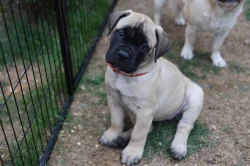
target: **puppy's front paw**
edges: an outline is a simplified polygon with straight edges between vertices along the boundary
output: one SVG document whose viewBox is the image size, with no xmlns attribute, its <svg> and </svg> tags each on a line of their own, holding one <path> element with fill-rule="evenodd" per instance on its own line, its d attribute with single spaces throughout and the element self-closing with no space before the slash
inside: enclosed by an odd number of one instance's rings
<svg viewBox="0 0 250 166">
<path fill-rule="evenodd" d="M 212 57 L 213 64 L 214 66 L 219 67 L 226 67 L 226 62 L 222 57 L 220 53 L 214 53 L 213 55 L 212 53 L 211 59 Z"/>
<path fill-rule="evenodd" d="M 128 147 L 126 148 L 122 151 L 121 158 L 121 163 L 126 165 L 129 166 L 138 165 L 140 162 L 142 157 L 143 151 L 144 150 L 133 148 Z"/>
<path fill-rule="evenodd" d="M 112 147 L 113 148 L 118 148 L 117 141 L 116 143 L 116 138 L 118 137 L 116 133 L 112 132 L 109 128 L 109 130 L 105 131 L 101 138 L 100 137 L 99 143 L 104 146 Z"/>
<path fill-rule="evenodd" d="M 186 23 L 185 19 L 183 17 L 179 17 L 175 19 L 175 21 L 176 25 L 180 26 L 184 26 Z"/>
<path fill-rule="evenodd" d="M 181 57 L 182 57 L 187 60 L 191 60 L 193 57 L 193 53 L 192 49 L 188 48 L 184 46 L 183 50 L 182 48 Z"/>
<path fill-rule="evenodd" d="M 182 144 L 178 144 L 172 143 L 170 150 L 171 156 L 172 158 L 176 160 L 180 160 L 184 159 L 187 153 L 187 148 L 186 146 Z"/>
<path fill-rule="evenodd" d="M 113 148 L 124 148 L 128 145 L 130 138 L 128 134 L 128 136 L 122 133 L 123 134 L 120 134 L 117 138 L 116 134 L 112 134 L 109 130 L 105 132 L 104 132 L 103 136 L 100 138 L 99 143 L 104 146 L 107 146 Z"/>
</svg>

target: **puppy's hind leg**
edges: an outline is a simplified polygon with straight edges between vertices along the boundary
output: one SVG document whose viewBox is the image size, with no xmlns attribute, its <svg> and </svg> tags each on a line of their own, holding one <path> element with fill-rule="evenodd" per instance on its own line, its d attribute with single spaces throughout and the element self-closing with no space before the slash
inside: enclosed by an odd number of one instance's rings
<svg viewBox="0 0 250 166">
<path fill-rule="evenodd" d="M 220 49 L 225 39 L 229 32 L 230 31 L 224 31 L 216 33 L 214 37 L 213 50 L 211 57 L 213 62 L 213 65 L 219 67 L 226 67 L 226 61 L 222 58 L 221 54 Z"/>
<path fill-rule="evenodd" d="M 161 25 L 161 20 L 162 8 L 164 7 L 165 3 L 166 0 L 154 0 L 154 21 L 156 25 Z"/>
<path fill-rule="evenodd" d="M 187 152 L 187 141 L 194 124 L 198 117 L 201 111 L 203 106 L 203 102 L 204 94 L 202 89 L 197 85 L 191 82 L 190 82 L 186 90 L 186 97 L 187 103 L 184 109 L 185 112 L 184 112 L 180 121 L 177 127 L 177 131 L 171 145 L 171 154 L 172 158 L 177 160 L 181 160 L 186 156 Z"/>
</svg>

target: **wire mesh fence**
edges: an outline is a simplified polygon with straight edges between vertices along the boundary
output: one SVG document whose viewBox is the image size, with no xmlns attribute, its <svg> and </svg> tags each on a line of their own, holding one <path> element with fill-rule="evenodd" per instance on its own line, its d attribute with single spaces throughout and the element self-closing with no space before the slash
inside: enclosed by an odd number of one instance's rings
<svg viewBox="0 0 250 166">
<path fill-rule="evenodd" d="M 73 99 L 73 93 L 91 57 L 95 46 L 98 41 L 106 23 L 108 14 L 114 7 L 116 0 L 56 0 L 52 1 L 48 0 L 1 0 L 0 3 L 0 107 L 0 161 L 1 165 L 44 165 L 48 159 L 66 114 L 67 110 Z"/>
</svg>

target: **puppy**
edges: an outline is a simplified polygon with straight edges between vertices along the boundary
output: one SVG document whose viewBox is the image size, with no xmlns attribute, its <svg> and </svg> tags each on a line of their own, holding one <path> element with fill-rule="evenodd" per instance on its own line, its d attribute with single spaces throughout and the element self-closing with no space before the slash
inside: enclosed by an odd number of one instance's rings
<svg viewBox="0 0 250 166">
<path fill-rule="evenodd" d="M 182 114 L 182 117 L 178 125 L 174 139 L 171 146 L 172 157 L 179 160 L 184 158 L 187 153 L 187 141 L 191 130 L 202 109 L 204 94 L 202 89 L 181 73 L 175 65 L 161 57 L 169 51 L 170 47 L 170 42 L 167 35 L 160 26 L 156 26 L 150 18 L 142 14 L 128 10 L 115 12 L 110 15 L 109 22 L 109 32 L 111 36 L 110 46 L 106 55 L 106 60 L 108 65 L 105 77 L 105 81 L 107 92 L 107 98 L 111 116 L 111 126 L 102 136 L 99 141 L 102 145 L 116 148 L 123 147 L 127 147 L 122 151 L 121 158 L 121 163 L 128 165 L 135 165 L 139 163 L 142 157 L 147 136 L 152 129 L 152 122 L 170 119 Z M 123 132 L 125 113 L 128 113 L 133 126 L 130 130 Z"/>
<path fill-rule="evenodd" d="M 185 43 L 183 48 L 181 52 L 181 56 L 185 59 L 189 60 L 193 58 L 193 47 L 195 40 L 197 32 L 202 31 L 206 31 L 214 33 L 214 38 L 211 58 L 214 66 L 221 67 L 226 67 L 226 61 L 222 58 L 220 50 L 222 44 L 223 44 L 224 40 L 230 31 L 234 26 L 238 17 L 243 10 L 243 6 L 246 0 L 182 0 L 184 1 L 178 0 L 174 0 L 179 2 L 180 5 L 183 1 L 183 6 L 184 6 L 183 10 L 179 10 L 180 16 L 184 13 L 187 23 L 185 38 Z M 160 14 L 162 6 L 165 0 L 154 0 L 155 4 L 155 21 L 159 22 L 160 18 L 159 14 Z M 178 8 L 181 6 L 174 5 Z"/>
</svg>

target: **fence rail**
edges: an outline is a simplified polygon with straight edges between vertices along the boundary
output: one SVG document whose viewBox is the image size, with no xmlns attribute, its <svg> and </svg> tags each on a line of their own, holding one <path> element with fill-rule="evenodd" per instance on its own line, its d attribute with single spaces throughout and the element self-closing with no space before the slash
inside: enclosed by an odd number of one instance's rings
<svg viewBox="0 0 250 166">
<path fill-rule="evenodd" d="M 16 166 L 23 165 L 27 166 L 40 165 L 45 165 L 49 157 L 63 123 L 69 107 L 73 99 L 74 92 L 89 61 L 107 22 L 108 15 L 113 9 L 118 0 L 20 0 L 1 0 L 0 3 L 0 107 L 0 161 L 1 165 L 12 165 Z"/>
</svg>

